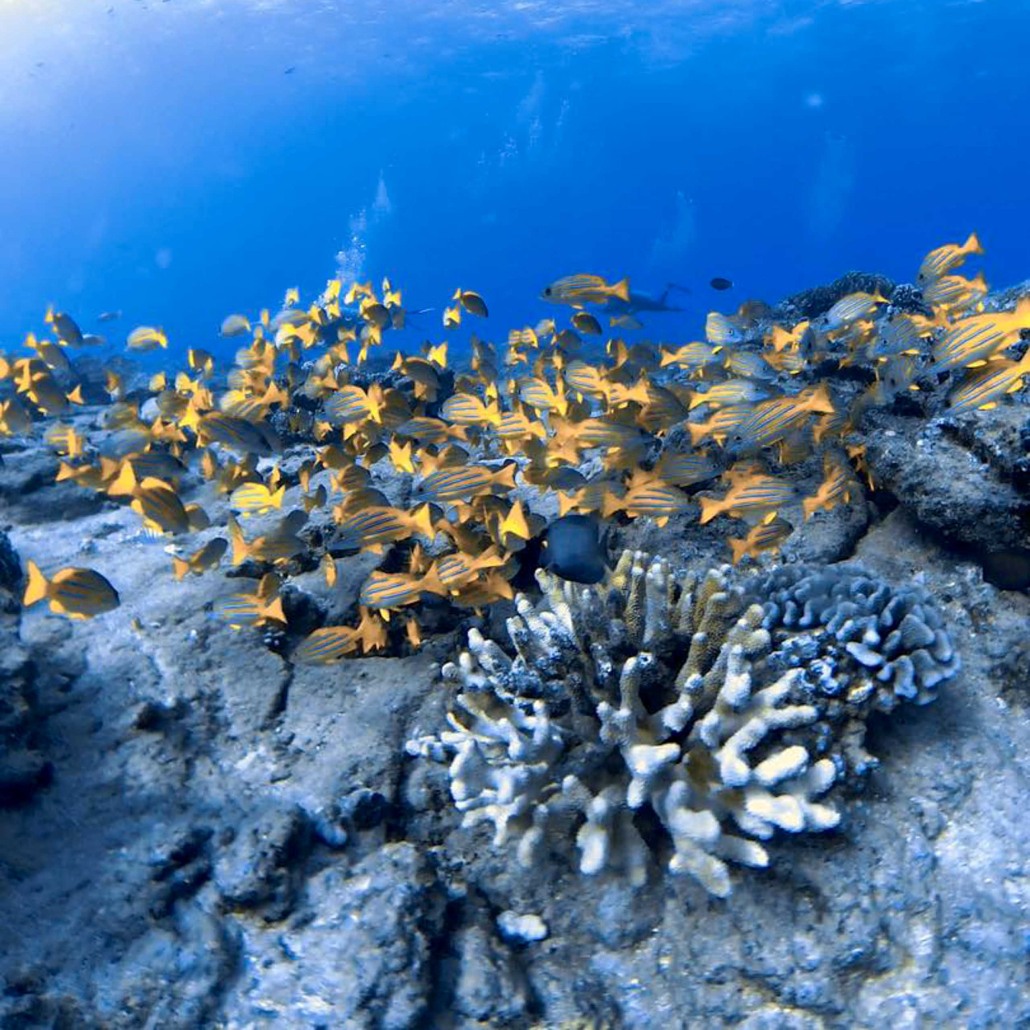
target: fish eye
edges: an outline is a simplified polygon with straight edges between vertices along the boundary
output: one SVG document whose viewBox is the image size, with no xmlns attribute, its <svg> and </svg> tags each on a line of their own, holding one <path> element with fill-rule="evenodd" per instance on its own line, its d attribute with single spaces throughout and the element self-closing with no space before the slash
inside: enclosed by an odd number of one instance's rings
<svg viewBox="0 0 1030 1030">
<path fill-rule="evenodd" d="M 546 287 L 544 291 L 544 294 L 549 296 L 551 293 L 551 287 Z"/>
</svg>

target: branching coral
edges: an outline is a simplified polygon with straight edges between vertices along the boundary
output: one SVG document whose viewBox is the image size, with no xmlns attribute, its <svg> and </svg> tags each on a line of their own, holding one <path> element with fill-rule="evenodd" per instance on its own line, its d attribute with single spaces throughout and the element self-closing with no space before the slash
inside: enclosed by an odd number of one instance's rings
<svg viewBox="0 0 1030 1030">
<path fill-rule="evenodd" d="M 867 624 L 859 639 L 845 624 L 877 615 L 884 669 L 928 646 L 928 632 L 939 656 L 947 644 L 928 608 L 903 595 L 868 590 L 850 575 L 836 603 L 812 609 L 803 647 L 790 649 L 795 612 L 784 599 L 804 591 L 801 576 L 785 582 L 734 581 L 728 566 L 699 577 L 673 576 L 666 561 L 626 551 L 606 583 L 584 587 L 538 572 L 543 598 L 538 607 L 522 596 L 507 627 L 514 655 L 472 630 L 468 650 L 442 672 L 458 689 L 446 732 L 409 741 L 408 752 L 450 762 L 451 793 L 467 827 L 483 821 L 493 824 L 497 846 L 516 836 L 519 861 L 530 865 L 546 836 L 575 819 L 581 872 L 621 871 L 636 885 L 644 883 L 652 851 L 666 857 L 670 871 L 690 874 L 711 893 L 724 898 L 731 890 L 727 861 L 763 868 L 769 860 L 764 844 L 777 831 L 823 831 L 838 825 L 839 813 L 820 799 L 849 764 L 844 758 L 861 701 L 847 710 L 848 720 L 827 718 L 828 692 L 813 690 L 799 656 L 832 638 L 834 648 L 815 657 L 839 671 L 837 650 L 850 658 L 846 675 L 858 680 L 872 662 L 852 655 L 851 642 L 874 648 Z M 919 682 L 926 689 L 954 670 L 945 662 L 936 678 L 924 668 Z M 776 598 L 765 608 L 756 601 L 761 585 L 773 590 Z M 894 669 L 895 697 L 910 696 L 895 686 L 906 679 Z M 846 607 L 857 590 L 859 613 Z M 807 596 L 823 597 L 823 589 L 812 587 Z M 925 631 L 911 628 L 918 616 Z"/>
</svg>

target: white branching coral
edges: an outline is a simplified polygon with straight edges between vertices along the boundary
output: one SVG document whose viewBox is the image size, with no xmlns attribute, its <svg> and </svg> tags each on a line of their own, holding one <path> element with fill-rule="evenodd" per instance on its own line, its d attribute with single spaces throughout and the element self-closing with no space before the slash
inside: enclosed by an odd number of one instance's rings
<svg viewBox="0 0 1030 1030">
<path fill-rule="evenodd" d="M 767 682 L 756 678 L 757 663 L 771 648 L 760 605 L 747 603 L 743 591 L 729 582 L 729 568 L 713 570 L 702 578 L 673 577 L 666 561 L 626 552 L 605 585 L 582 587 L 539 572 L 544 598 L 537 607 L 521 596 L 507 630 L 515 656 L 473 631 L 459 662 L 444 667 L 444 677 L 459 687 L 446 732 L 408 742 L 409 752 L 449 762 L 451 793 L 466 825 L 492 822 L 497 845 L 516 836 L 519 861 L 529 865 L 547 833 L 573 816 L 582 821 L 576 834 L 582 872 L 620 871 L 636 885 L 645 882 L 652 852 L 668 852 L 668 868 L 693 876 L 711 893 L 725 898 L 732 889 L 726 861 L 760 867 L 770 861 L 763 843 L 777 831 L 823 831 L 838 824 L 838 811 L 818 800 L 834 782 L 837 768 L 829 758 L 814 758 L 804 743 L 787 743 L 784 734 L 818 720 L 818 708 L 794 701 L 794 668 Z"/>
</svg>

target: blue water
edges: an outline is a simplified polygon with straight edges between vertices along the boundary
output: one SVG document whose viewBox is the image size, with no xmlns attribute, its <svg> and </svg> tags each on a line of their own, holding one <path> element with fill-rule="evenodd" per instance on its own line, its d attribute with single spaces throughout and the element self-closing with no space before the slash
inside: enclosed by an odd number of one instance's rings
<svg viewBox="0 0 1030 1030">
<path fill-rule="evenodd" d="M 669 339 L 698 335 L 708 308 L 729 309 L 747 296 L 775 299 L 859 267 L 910 280 L 924 251 L 977 229 L 988 251 L 983 263 L 993 286 L 1027 276 L 1025 178 L 1030 81 L 1023 71 L 1030 6 L 1017 0 L 982 2 L 684 2 L 368 3 L 258 0 L 38 0 L 0 4 L 0 348 L 16 346 L 52 302 L 121 345 L 128 330 L 140 322 L 164 326 L 176 347 L 215 346 L 222 317 L 276 305 L 289 285 L 309 299 L 335 274 L 395 278 L 409 307 L 434 307 L 408 339 L 443 338 L 438 315 L 456 286 L 476 289 L 489 300 L 493 338 L 549 312 L 536 295 L 553 277 L 583 271 L 630 277 L 634 289 L 658 292 L 668 280 L 690 287 L 686 313 L 649 319 L 649 332 Z M 734 292 L 715 295 L 706 284 L 716 274 L 735 280 Z M 122 308 L 124 319 L 101 329 L 95 315 Z"/>
</svg>

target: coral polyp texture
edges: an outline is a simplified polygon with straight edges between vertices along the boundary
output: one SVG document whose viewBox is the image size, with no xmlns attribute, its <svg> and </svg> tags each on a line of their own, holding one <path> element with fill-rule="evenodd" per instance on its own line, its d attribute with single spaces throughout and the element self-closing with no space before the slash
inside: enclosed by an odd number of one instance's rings
<svg viewBox="0 0 1030 1030">
<path fill-rule="evenodd" d="M 741 577 L 726 565 L 699 576 L 673 573 L 666 560 L 627 550 L 604 583 L 583 587 L 538 571 L 543 597 L 537 606 L 521 595 L 507 624 L 510 649 L 471 630 L 468 649 L 442 673 L 457 688 L 446 731 L 408 741 L 408 752 L 448 763 L 451 793 L 465 826 L 491 822 L 497 847 L 514 837 L 519 862 L 530 865 L 546 839 L 574 831 L 582 873 L 613 871 L 642 886 L 654 858 L 694 878 L 711 894 L 726 898 L 732 887 L 728 863 L 763 868 L 770 860 L 765 844 L 777 832 L 826 831 L 838 826 L 840 811 L 824 797 L 839 779 L 860 775 L 874 763 L 861 748 L 865 716 L 875 708 L 888 710 L 901 700 L 928 701 L 937 685 L 955 673 L 958 664 L 937 614 L 917 589 L 895 590 L 853 566 L 784 570 L 770 576 Z"/>
<path fill-rule="evenodd" d="M 937 610 L 919 588 L 898 591 L 854 565 L 837 565 L 824 570 L 802 566 L 783 566 L 759 580 L 758 590 L 766 599 L 764 624 L 778 639 L 795 641 L 784 650 L 806 668 L 807 680 L 822 697 L 833 699 L 851 715 L 863 717 L 872 709 L 888 712 L 905 699 L 922 705 L 934 699 L 938 685 L 959 670 L 959 660 Z M 807 647 L 801 643 L 803 633 L 808 641 Z"/>
</svg>

